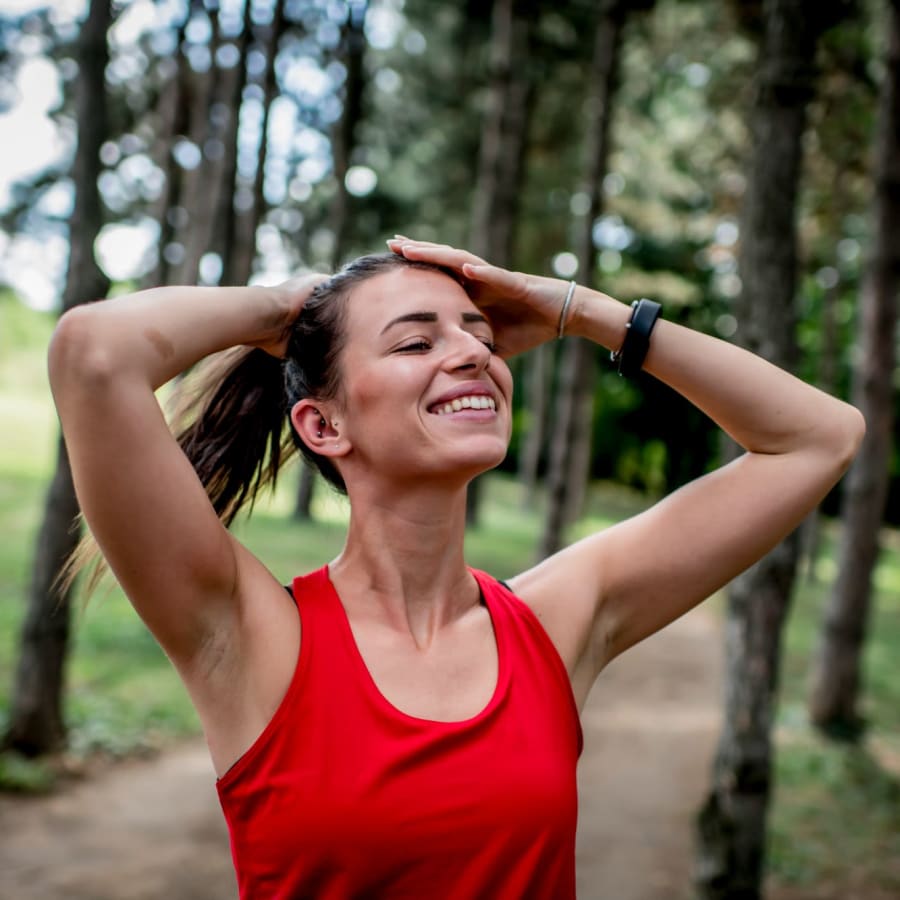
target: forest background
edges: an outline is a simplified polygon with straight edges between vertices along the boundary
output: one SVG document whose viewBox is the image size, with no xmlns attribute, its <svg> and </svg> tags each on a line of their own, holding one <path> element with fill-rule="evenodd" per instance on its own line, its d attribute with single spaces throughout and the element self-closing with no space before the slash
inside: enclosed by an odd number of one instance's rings
<svg viewBox="0 0 900 900">
<path fill-rule="evenodd" d="M 814 818 L 822 797 L 839 784 L 869 816 L 858 858 L 847 865 L 869 883 L 900 897 L 896 762 L 900 755 L 899 687 L 900 583 L 895 527 L 900 524 L 900 465 L 896 437 L 895 331 L 900 230 L 897 2 L 785 0 L 546 0 L 286 0 L 73 2 L 48 6 L 5 4 L 0 24 L 0 128 L 5 128 L 0 245 L 4 525 L 16 542 L 3 571 L 1 666 L 4 784 L 44 785 L 47 771 L 19 761 L 69 748 L 122 745 L 95 707 L 65 693 L 72 597 L 58 598 L 49 587 L 71 542 L 72 496 L 65 458 L 37 463 L 23 434 L 52 413 L 38 372 L 52 317 L 64 308 L 151 284 L 274 282 L 302 269 L 332 270 L 349 257 L 379 249 L 394 232 L 461 245 L 509 267 L 589 282 L 624 301 L 653 296 L 671 319 L 750 347 L 865 409 L 871 437 L 853 473 L 797 536 L 733 587 L 722 607 L 729 643 L 725 727 L 699 832 L 697 889 L 707 896 L 738 896 L 761 885 L 772 772 L 772 725 L 794 725 L 804 735 L 780 753 L 782 781 Z M 520 359 L 513 444 L 500 476 L 470 498 L 473 534 L 510 566 L 555 550 L 585 514 L 614 518 L 714 467 L 731 452 L 705 418 L 655 381 L 621 379 L 596 347 L 568 340 Z M 801 852 L 786 849 L 796 816 L 768 856 L 783 879 L 832 882 L 847 809 L 832 806 L 831 823 Z M 282 519 L 329 519 L 330 499 L 305 472 L 272 507 Z M 523 505 L 528 548 L 514 550 L 489 517 L 499 486 L 504 502 Z M 781 635 L 795 592 L 797 629 Z M 774 702 L 782 673 L 787 697 L 776 719 Z M 38 381 L 44 412 L 35 413 L 29 392 Z M 40 486 L 52 475 L 40 528 Z"/>
</svg>

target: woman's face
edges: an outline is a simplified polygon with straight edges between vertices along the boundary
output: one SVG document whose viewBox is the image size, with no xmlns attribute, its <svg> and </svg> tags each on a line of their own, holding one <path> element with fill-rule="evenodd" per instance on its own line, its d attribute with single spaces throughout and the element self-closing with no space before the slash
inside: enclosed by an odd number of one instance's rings
<svg viewBox="0 0 900 900">
<path fill-rule="evenodd" d="M 500 463 L 507 451 L 511 427 L 512 378 L 506 363 L 492 352 L 492 328 L 459 284 L 441 273 L 411 268 L 399 268 L 365 281 L 353 289 L 347 303 L 345 343 L 339 359 L 341 388 L 340 407 L 333 418 L 338 418 L 341 438 L 349 442 L 349 455 L 337 461 L 346 479 L 357 466 L 395 479 L 420 481 L 431 477 L 462 482 Z"/>
</svg>

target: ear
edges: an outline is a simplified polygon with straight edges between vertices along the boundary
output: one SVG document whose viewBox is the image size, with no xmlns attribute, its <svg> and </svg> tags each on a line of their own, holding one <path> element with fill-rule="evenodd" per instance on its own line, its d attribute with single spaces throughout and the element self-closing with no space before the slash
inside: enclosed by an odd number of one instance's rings
<svg viewBox="0 0 900 900">
<path fill-rule="evenodd" d="M 295 403 L 290 412 L 291 422 L 305 445 L 317 454 L 327 457 L 334 458 L 346 455 L 350 449 L 349 442 L 342 437 L 339 420 L 333 417 L 334 410 L 327 404 L 318 403 L 310 398 L 306 398 Z"/>
</svg>

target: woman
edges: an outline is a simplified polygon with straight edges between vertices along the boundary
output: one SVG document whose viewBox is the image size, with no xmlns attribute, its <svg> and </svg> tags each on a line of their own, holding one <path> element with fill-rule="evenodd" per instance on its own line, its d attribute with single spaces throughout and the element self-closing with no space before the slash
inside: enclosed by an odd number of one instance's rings
<svg viewBox="0 0 900 900">
<path fill-rule="evenodd" d="M 362 258 L 334 277 L 308 276 L 275 288 L 164 288 L 76 309 L 62 317 L 50 350 L 51 380 L 85 517 L 121 585 L 182 676 L 202 722 L 216 771 L 242 897 L 574 897 L 575 769 L 581 737 L 576 713 L 607 662 L 687 611 L 773 547 L 800 522 L 844 472 L 862 437 L 859 412 L 736 347 L 661 320 L 581 286 L 501 270 L 460 249 L 400 237 L 388 242 L 392 254 Z M 465 485 L 504 458 L 510 434 L 512 381 L 504 359 L 563 334 L 582 336 L 622 353 L 621 364 L 649 371 L 702 409 L 748 451 L 738 460 L 690 484 L 635 518 L 588 537 L 503 585 L 464 565 Z M 345 548 L 326 568 L 293 581 L 291 594 L 222 526 L 277 468 L 285 416 L 301 451 L 350 496 L 351 514 Z M 175 443 L 152 392 L 209 353 L 248 344 L 218 377 L 203 414 Z"/>
</svg>

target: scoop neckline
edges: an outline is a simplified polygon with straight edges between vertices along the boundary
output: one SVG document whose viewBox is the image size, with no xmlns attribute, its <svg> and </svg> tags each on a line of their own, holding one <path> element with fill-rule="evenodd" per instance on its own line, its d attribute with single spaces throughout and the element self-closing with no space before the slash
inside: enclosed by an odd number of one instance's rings
<svg viewBox="0 0 900 900">
<path fill-rule="evenodd" d="M 473 725 L 488 717 L 499 704 L 505 693 L 508 680 L 507 657 L 502 631 L 497 628 L 497 612 L 491 592 L 485 590 L 481 575 L 477 570 L 466 567 L 475 579 L 489 616 L 497 655 L 497 674 L 495 687 L 485 706 L 471 717 L 457 720 L 443 720 L 417 716 L 400 709 L 382 692 L 371 673 L 357 644 L 347 612 L 339 593 L 330 576 L 330 571 L 327 564 L 322 571 L 332 598 L 339 608 L 342 627 L 350 646 L 354 663 L 361 671 L 366 689 L 381 706 L 391 714 L 411 723 L 436 727 L 457 728 Z"/>
</svg>

